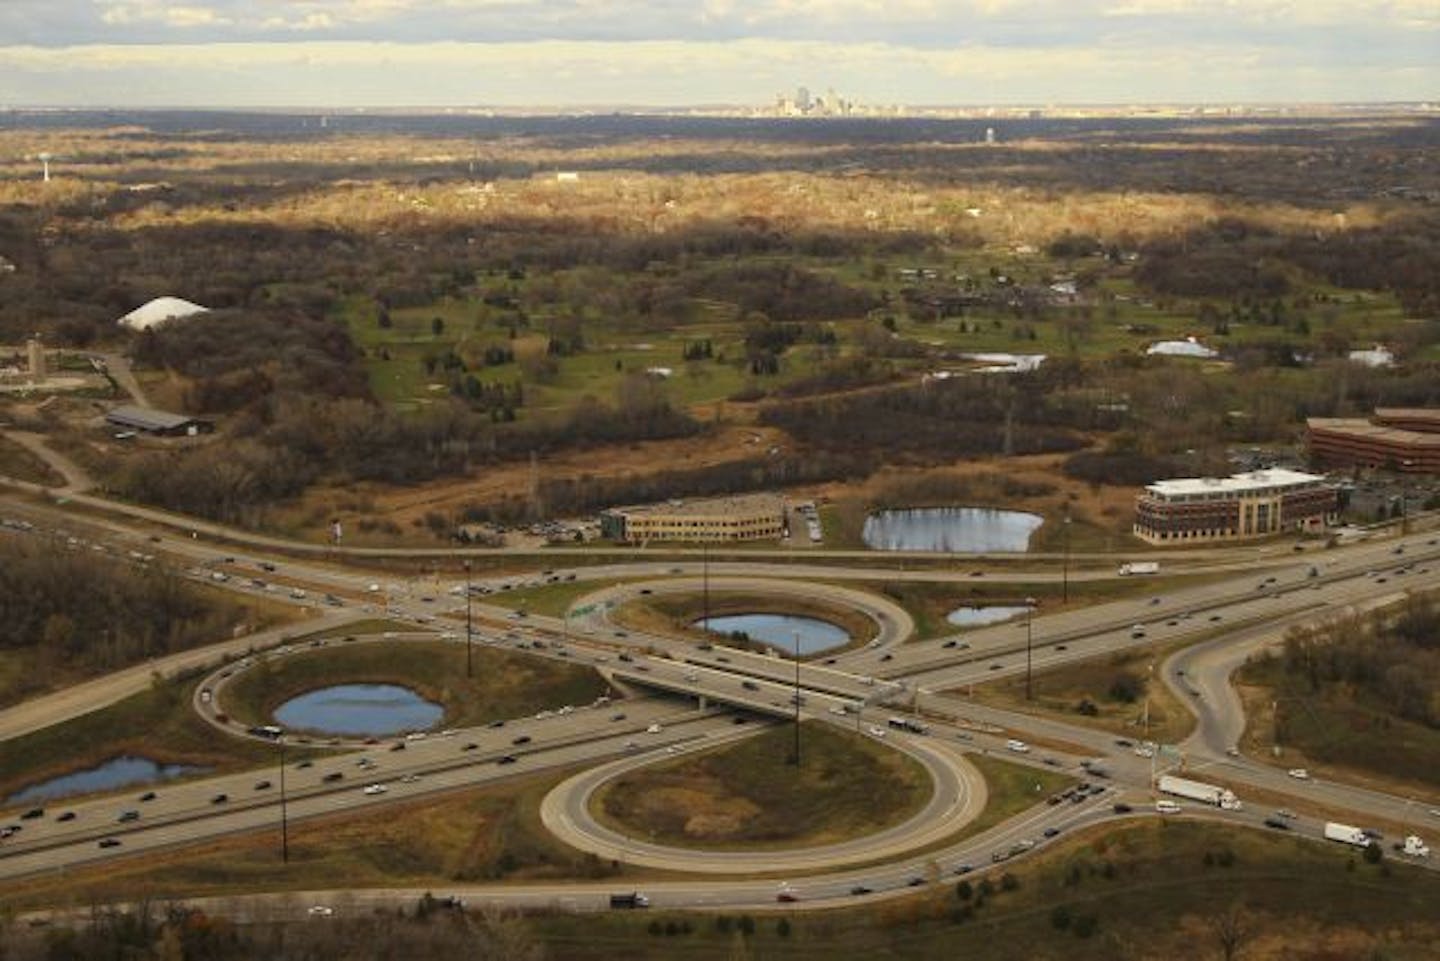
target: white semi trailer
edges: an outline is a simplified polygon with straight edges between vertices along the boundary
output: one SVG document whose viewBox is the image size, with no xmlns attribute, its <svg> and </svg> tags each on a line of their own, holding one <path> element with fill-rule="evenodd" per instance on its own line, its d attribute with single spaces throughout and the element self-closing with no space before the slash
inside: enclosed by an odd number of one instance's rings
<svg viewBox="0 0 1440 961">
<path fill-rule="evenodd" d="M 1158 780 L 1157 787 L 1160 792 L 1206 803 L 1227 810 L 1242 810 L 1243 804 L 1229 789 L 1218 786 L 1169 775 L 1162 775 Z"/>
<path fill-rule="evenodd" d="M 1326 839 L 1362 848 L 1370 847 L 1372 841 L 1361 828 L 1335 822 L 1327 822 L 1324 828 L 1324 835 Z"/>
</svg>

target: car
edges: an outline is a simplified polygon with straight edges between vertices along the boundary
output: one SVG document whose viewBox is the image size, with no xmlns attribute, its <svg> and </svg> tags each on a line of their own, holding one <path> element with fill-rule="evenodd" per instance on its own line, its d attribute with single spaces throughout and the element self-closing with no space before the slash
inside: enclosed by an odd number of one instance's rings
<svg viewBox="0 0 1440 961">
<path fill-rule="evenodd" d="M 941 646 L 946 649 L 955 648 L 958 642 L 953 639 L 944 642 Z"/>
<path fill-rule="evenodd" d="M 655 734 L 660 733 L 662 729 L 661 725 L 658 723 L 651 723 L 646 729 L 646 733 Z"/>
<path fill-rule="evenodd" d="M 325 905 L 314 905 L 307 909 L 307 916 L 314 918 L 329 918 L 334 916 L 334 909 Z"/>
<path fill-rule="evenodd" d="M 1211 622 L 1218 622 L 1222 620 L 1222 615 L 1218 614 L 1213 614 L 1207 619 Z"/>
<path fill-rule="evenodd" d="M 119 839 L 112 837 L 101 838 L 97 843 L 97 847 L 104 849 L 119 847 L 123 844 Z"/>
<path fill-rule="evenodd" d="M 1289 823 L 1283 819 L 1276 817 L 1270 817 L 1265 819 L 1263 823 L 1267 827 L 1277 830 L 1284 831 L 1288 831 L 1292 828 Z"/>
<path fill-rule="evenodd" d="M 141 813 L 137 810 L 131 809 L 122 811 L 117 817 L 117 822 L 124 823 L 139 820 Z"/>
<path fill-rule="evenodd" d="M 520 735 L 512 740 L 512 744 L 517 746 L 527 744 L 532 741 L 532 737 L 528 735 Z"/>
<path fill-rule="evenodd" d="M 857 884 L 850 889 L 850 894 L 853 896 L 861 896 L 873 893 L 871 888 L 862 884 Z"/>
<path fill-rule="evenodd" d="M 1173 801 L 1161 799 L 1155 802 L 1155 809 L 1157 813 L 1164 815 L 1177 814 L 1183 810 L 1181 805 Z"/>
<path fill-rule="evenodd" d="M 1383 840 L 1384 836 L 1383 833 L 1375 829 L 1367 828 L 1361 829 L 1361 834 L 1365 837 L 1373 841 Z"/>
<path fill-rule="evenodd" d="M 1133 747 L 1134 742 L 1127 738 L 1116 738 L 1114 742 L 1118 747 L 1127 748 Z"/>
<path fill-rule="evenodd" d="M 780 903 L 796 903 L 799 899 L 798 895 L 793 891 L 789 889 L 781 889 L 776 896 L 776 901 Z"/>
<path fill-rule="evenodd" d="M 1275 812 L 1276 816 L 1289 820 L 1298 820 L 1298 816 L 1292 811 L 1288 809 L 1279 809 Z"/>
<path fill-rule="evenodd" d="M 612 722 L 617 722 L 625 720 L 628 715 L 624 712 L 617 712 L 611 715 L 610 720 Z"/>
<path fill-rule="evenodd" d="M 1060 804 L 1065 799 L 1060 795 L 1051 795 L 1046 802 L 1048 805 L 1053 806 Z"/>
<path fill-rule="evenodd" d="M 1133 810 L 1132 806 L 1126 803 L 1120 802 L 1122 803 L 1115 803 L 1112 807 L 1113 812 L 1116 814 L 1127 814 L 1132 812 Z"/>
<path fill-rule="evenodd" d="M 923 886 L 926 882 L 924 877 L 916 875 L 918 876 L 912 876 L 907 882 L 907 886 L 912 887 L 916 887 Z"/>
<path fill-rule="evenodd" d="M 341 771 L 327 773 L 322 779 L 323 782 L 330 783 L 337 782 L 343 779 L 344 775 Z"/>
<path fill-rule="evenodd" d="M 77 816 L 75 811 L 65 811 L 56 817 L 57 822 L 66 822 L 75 820 Z"/>
<path fill-rule="evenodd" d="M 140 795 L 138 800 L 142 802 L 149 802 L 155 800 L 157 796 L 156 792 L 152 791 L 147 791 Z"/>
<path fill-rule="evenodd" d="M 1052 827 L 1054 826 L 1046 828 L 1043 832 L 1043 836 L 1046 838 L 1052 838 L 1058 835 L 1062 830 L 1058 827 Z"/>
<path fill-rule="evenodd" d="M 508 754 L 499 758 L 496 763 L 500 765 L 507 765 L 516 763 L 517 759 L 515 755 Z"/>
<path fill-rule="evenodd" d="M 502 719 L 497 719 L 487 723 L 487 728 L 496 729 L 504 727 L 506 722 Z"/>
<path fill-rule="evenodd" d="M 1058 644 L 1054 646 L 1056 651 L 1068 651 L 1068 645 L 1064 644 Z"/>
<path fill-rule="evenodd" d="M 998 663 L 993 663 L 989 666 L 988 670 L 992 671 L 996 671 L 1002 669 L 1002 665 Z"/>
<path fill-rule="evenodd" d="M 30 820 L 43 818 L 45 812 L 44 808 L 36 807 L 26 811 L 20 816 L 22 820 Z"/>
<path fill-rule="evenodd" d="M 888 662 L 892 660 L 894 656 L 891 652 L 887 652 L 880 657 L 880 661 L 884 662 Z"/>
<path fill-rule="evenodd" d="M 374 783 L 364 787 L 362 793 L 367 796 L 376 796 L 386 793 L 387 788 L 384 784 Z"/>
<path fill-rule="evenodd" d="M 1230 757 L 1240 757 L 1240 752 L 1237 746 L 1231 746 L 1226 749 L 1226 755 Z"/>
<path fill-rule="evenodd" d="M 468 742 L 463 744 L 461 748 L 462 752 L 477 750 L 479 746 L 476 742 Z"/>
<path fill-rule="evenodd" d="M 409 773 L 401 777 L 401 783 L 405 783 L 407 784 L 420 782 L 421 778 L 420 774 Z"/>
<path fill-rule="evenodd" d="M 1290 770 L 1286 773 L 1291 777 L 1298 780 L 1310 780 L 1310 775 L 1307 769 L 1303 768 L 1295 768 Z"/>
<path fill-rule="evenodd" d="M 1014 855 L 1008 850 L 999 850 L 992 853 L 991 858 L 992 863 L 1002 863 Z"/>
<path fill-rule="evenodd" d="M 13 824 L 0 827 L 0 840 L 8 839 L 21 831 L 22 827 L 17 824 Z"/>
<path fill-rule="evenodd" d="M 957 866 L 953 873 L 957 876 L 962 876 L 973 872 L 975 866 L 965 863 Z"/>
<path fill-rule="evenodd" d="M 875 725 L 871 725 L 867 730 L 870 735 L 877 738 L 884 738 L 888 735 L 885 729 Z"/>
<path fill-rule="evenodd" d="M 309 768 L 313 766 L 313 761 L 307 760 L 303 760 L 296 764 L 296 769 L 305 769 Z"/>
<path fill-rule="evenodd" d="M 271 789 L 272 783 L 268 780 L 260 780 L 254 786 L 254 790 L 258 791 Z"/>
<path fill-rule="evenodd" d="M 228 794 L 224 793 L 217 793 L 210 800 L 211 805 L 216 805 L 223 804 L 228 802 Z"/>
<path fill-rule="evenodd" d="M 748 680 L 741 681 L 741 687 L 746 690 L 753 691 L 759 691 L 759 686 L 756 682 Z"/>
</svg>

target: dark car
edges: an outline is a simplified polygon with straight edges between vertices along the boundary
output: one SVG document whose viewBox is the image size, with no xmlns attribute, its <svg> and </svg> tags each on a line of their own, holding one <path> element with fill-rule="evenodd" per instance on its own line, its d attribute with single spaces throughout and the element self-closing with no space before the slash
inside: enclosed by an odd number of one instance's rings
<svg viewBox="0 0 1440 961">
<path fill-rule="evenodd" d="M 393 752 L 406 750 L 406 744 L 402 741 L 397 741 L 391 745 L 390 750 Z"/>
<path fill-rule="evenodd" d="M 514 764 L 517 760 L 516 756 L 512 755 L 504 755 L 497 760 L 497 764 L 503 765 Z"/>
<path fill-rule="evenodd" d="M 871 888 L 862 884 L 863 885 L 856 885 L 850 889 L 850 894 L 856 896 L 861 896 L 873 893 Z"/>
<path fill-rule="evenodd" d="M 502 719 L 497 719 L 488 723 L 486 727 L 493 729 L 504 727 L 506 722 Z"/>
<path fill-rule="evenodd" d="M 213 796 L 210 801 L 211 804 L 216 805 L 223 804 L 228 802 L 228 794 L 220 793 Z"/>
<path fill-rule="evenodd" d="M 969 864 L 961 864 L 955 868 L 954 875 L 961 876 L 971 873 L 975 868 Z"/>
<path fill-rule="evenodd" d="M 74 811 L 66 811 L 57 816 L 56 820 L 60 822 L 66 822 L 75 820 L 77 815 Z"/>
<path fill-rule="evenodd" d="M 119 839 L 110 837 L 100 839 L 97 843 L 97 846 L 101 848 L 113 848 L 121 846 L 122 843 Z"/>
<path fill-rule="evenodd" d="M 296 765 L 296 769 L 305 769 L 309 768 L 313 766 L 313 762 L 308 760 L 303 760 Z"/>
<path fill-rule="evenodd" d="M 343 779 L 344 773 L 336 771 L 327 774 L 321 779 L 325 782 L 330 783 L 337 782 Z"/>
<path fill-rule="evenodd" d="M 925 884 L 925 878 L 921 876 L 912 876 L 906 884 L 911 887 L 917 887 Z"/>
<path fill-rule="evenodd" d="M 520 735 L 512 740 L 512 744 L 517 746 L 527 744 L 532 741 L 532 737 L 528 735 Z"/>
<path fill-rule="evenodd" d="M 272 785 L 269 780 L 260 780 L 254 786 L 254 790 L 260 791 L 270 789 Z"/>
<path fill-rule="evenodd" d="M 1278 817 L 1267 817 L 1264 822 L 1265 826 L 1276 830 L 1285 831 L 1291 830 L 1291 827 L 1287 821 Z"/>
<path fill-rule="evenodd" d="M 462 751 L 472 751 L 478 749 L 479 744 L 472 742 L 466 742 L 462 747 Z"/>
<path fill-rule="evenodd" d="M 132 809 L 123 811 L 117 816 L 117 822 L 123 823 L 137 821 L 140 817 L 140 812 Z"/>
<path fill-rule="evenodd" d="M 1124 803 L 1117 803 L 1113 805 L 1113 812 L 1116 814 L 1127 814 L 1132 812 L 1132 808 L 1131 805 Z"/>
<path fill-rule="evenodd" d="M 139 796 L 139 801 L 143 802 L 147 802 L 155 800 L 157 796 L 156 792 L 152 791 L 148 791 Z"/>
<path fill-rule="evenodd" d="M 1059 827 L 1047 827 L 1043 832 L 1043 836 L 1047 838 L 1052 838 L 1056 836 L 1062 831 Z"/>
<path fill-rule="evenodd" d="M 21 815 L 21 820 L 28 820 L 41 818 L 44 816 L 45 812 L 43 808 L 37 807 L 28 810 Z"/>
</svg>

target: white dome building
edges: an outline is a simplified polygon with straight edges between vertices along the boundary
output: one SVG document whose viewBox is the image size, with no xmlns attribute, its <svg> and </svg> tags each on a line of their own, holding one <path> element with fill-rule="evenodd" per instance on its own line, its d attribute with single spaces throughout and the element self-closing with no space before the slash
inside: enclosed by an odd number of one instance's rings
<svg viewBox="0 0 1440 961">
<path fill-rule="evenodd" d="M 141 331 L 163 324 L 171 320 L 179 319 L 210 311 L 208 308 L 178 297 L 164 296 L 150 301 L 120 318 L 118 324 L 132 330 Z"/>
</svg>

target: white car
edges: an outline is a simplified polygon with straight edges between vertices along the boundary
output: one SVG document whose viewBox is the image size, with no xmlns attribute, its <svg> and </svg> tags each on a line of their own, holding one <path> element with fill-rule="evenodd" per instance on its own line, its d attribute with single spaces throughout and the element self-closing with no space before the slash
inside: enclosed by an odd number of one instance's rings
<svg viewBox="0 0 1440 961">
<path fill-rule="evenodd" d="M 1176 814 L 1181 812 L 1182 806 L 1174 801 L 1164 800 L 1155 801 L 1155 810 L 1162 815 Z"/>
<path fill-rule="evenodd" d="M 660 733 L 662 729 L 660 723 L 651 723 L 646 729 L 646 733 L 655 734 Z"/>
<path fill-rule="evenodd" d="M 1027 743 L 1017 739 L 1011 739 L 1006 742 L 1007 749 L 1016 753 L 1028 753 L 1030 749 Z"/>
<path fill-rule="evenodd" d="M 420 775 L 412 773 L 404 775 L 401 779 L 401 783 L 418 783 L 421 779 Z"/>
<path fill-rule="evenodd" d="M 334 909 L 325 905 L 312 905 L 307 912 L 308 916 L 313 917 L 322 917 L 326 918 L 334 916 Z"/>
<path fill-rule="evenodd" d="M 1291 769 L 1287 772 L 1290 777 L 1300 780 L 1310 780 L 1310 775 L 1307 769 L 1301 768 L 1294 768 L 1296 769 Z"/>
<path fill-rule="evenodd" d="M 878 738 L 882 738 L 886 737 L 887 733 L 885 729 L 878 726 L 873 725 L 868 728 L 868 733 L 872 736 Z"/>
<path fill-rule="evenodd" d="M 367 796 L 374 796 L 386 793 L 387 789 L 383 784 L 376 783 L 366 786 L 363 790 L 363 794 Z"/>
</svg>

